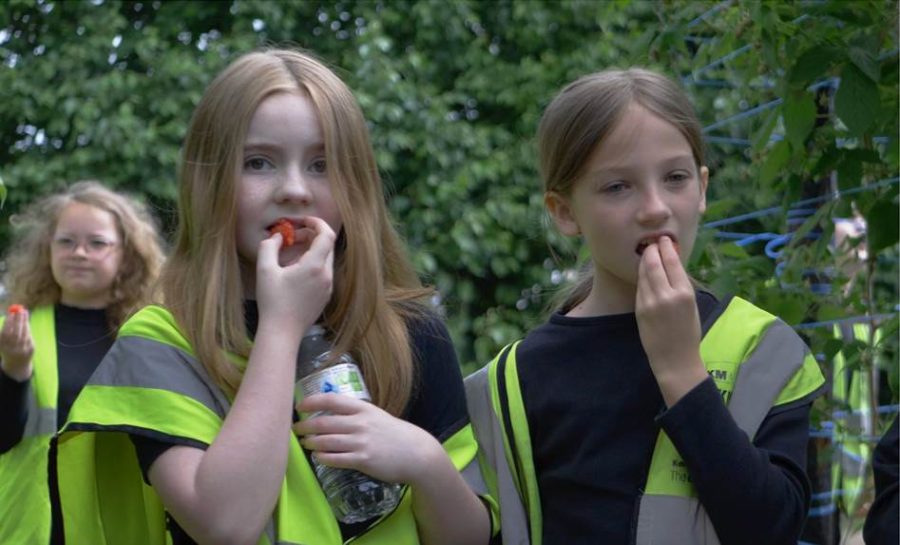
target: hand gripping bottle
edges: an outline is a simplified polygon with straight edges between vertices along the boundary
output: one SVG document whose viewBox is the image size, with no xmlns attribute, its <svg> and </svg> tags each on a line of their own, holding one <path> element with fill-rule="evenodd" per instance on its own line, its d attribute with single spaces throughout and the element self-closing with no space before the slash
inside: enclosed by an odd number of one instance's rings
<svg viewBox="0 0 900 545">
<path fill-rule="evenodd" d="M 317 462 L 315 456 L 311 456 L 313 468 L 331 508 L 337 519 L 344 523 L 356 523 L 380 516 L 393 510 L 399 501 L 401 493 L 401 485 L 382 482 L 355 470 L 329 467 Z M 367 401 L 372 401 L 359 368 L 349 354 L 344 353 L 337 357 L 333 365 L 328 365 L 331 355 L 332 344 L 325 337 L 325 331 L 320 325 L 313 325 L 305 334 L 299 350 L 295 396 L 298 402 L 307 396 L 317 393 L 335 393 L 348 395 Z M 303 415 L 306 419 L 316 415 Z"/>
</svg>

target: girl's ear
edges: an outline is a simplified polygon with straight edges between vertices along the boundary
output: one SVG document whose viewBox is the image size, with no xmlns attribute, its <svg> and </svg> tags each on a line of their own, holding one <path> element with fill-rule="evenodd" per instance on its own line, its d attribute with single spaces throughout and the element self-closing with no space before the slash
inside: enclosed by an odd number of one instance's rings
<svg viewBox="0 0 900 545">
<path fill-rule="evenodd" d="M 569 201 L 565 196 L 553 191 L 549 191 L 545 193 L 544 200 L 545 205 L 550 215 L 553 219 L 558 229 L 563 235 L 570 236 L 576 236 L 581 234 L 580 228 L 574 215 Z"/>
</svg>

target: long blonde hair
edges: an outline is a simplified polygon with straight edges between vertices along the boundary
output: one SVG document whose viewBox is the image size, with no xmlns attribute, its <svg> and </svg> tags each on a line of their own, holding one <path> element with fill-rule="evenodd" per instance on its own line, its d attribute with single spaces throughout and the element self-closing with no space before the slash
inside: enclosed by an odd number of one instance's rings
<svg viewBox="0 0 900 545">
<path fill-rule="evenodd" d="M 546 108 L 539 125 L 537 139 L 541 176 L 545 191 L 570 197 L 574 185 L 583 174 L 585 166 L 595 149 L 603 144 L 605 139 L 632 104 L 637 104 L 676 127 L 689 143 L 698 169 L 705 164 L 701 125 L 692 104 L 684 92 L 674 81 L 659 73 L 640 68 L 633 68 L 625 70 L 608 70 L 586 75 L 565 86 Z M 567 311 L 587 297 L 592 287 L 594 267 L 589 262 L 580 266 L 577 278 L 571 287 L 551 302 L 556 310 Z"/>
<path fill-rule="evenodd" d="M 112 190 L 95 181 L 79 181 L 61 192 L 44 197 L 11 218 L 15 240 L 6 256 L 7 268 L 5 283 L 7 290 L 6 301 L 25 305 L 30 308 L 59 303 L 62 291 L 51 273 L 50 244 L 62 211 L 69 205 L 76 202 L 92 206 L 109 213 L 113 216 L 122 244 L 122 259 L 111 290 L 111 298 L 106 310 L 110 328 L 115 331 L 133 311 L 148 303 L 154 298 L 156 283 L 164 258 L 156 222 L 143 204 L 132 198 Z"/>
<path fill-rule="evenodd" d="M 260 102 L 275 93 L 301 91 L 310 97 L 322 126 L 330 187 L 344 224 L 336 249 L 333 297 L 324 311 L 325 326 L 335 333 L 336 351 L 353 353 L 361 367 L 375 403 L 395 415 L 401 414 L 411 393 L 413 378 L 413 361 L 405 319 L 424 311 L 416 302 L 431 291 L 423 289 L 388 214 L 365 119 L 351 91 L 330 69 L 307 53 L 292 50 L 272 49 L 245 54 L 233 62 L 209 85 L 195 111 L 185 139 L 180 174 L 179 223 L 174 250 L 162 274 L 165 303 L 173 313 L 209 373 L 230 394 L 238 390 L 242 371 L 226 356 L 226 352 L 248 358 L 251 346 L 245 326 L 239 260 L 235 241 L 236 195 L 247 128 Z"/>
</svg>

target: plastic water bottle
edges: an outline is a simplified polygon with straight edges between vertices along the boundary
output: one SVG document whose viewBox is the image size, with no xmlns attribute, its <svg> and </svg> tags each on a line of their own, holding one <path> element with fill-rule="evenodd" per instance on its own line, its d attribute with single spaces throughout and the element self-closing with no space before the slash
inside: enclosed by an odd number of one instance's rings
<svg viewBox="0 0 900 545">
<path fill-rule="evenodd" d="M 382 482 L 356 470 L 330 467 L 317 462 L 315 456 L 311 456 L 313 468 L 331 508 L 337 519 L 344 523 L 356 523 L 386 514 L 395 508 L 400 499 L 401 485 Z M 317 393 L 339 393 L 367 401 L 372 401 L 359 368 L 350 355 L 345 353 L 338 356 L 333 365 L 328 365 L 331 355 L 332 345 L 325 337 L 325 331 L 320 325 L 314 325 L 305 334 L 299 350 L 295 396 L 298 402 L 307 396 Z M 304 415 L 307 419 L 317 414 Z"/>
</svg>

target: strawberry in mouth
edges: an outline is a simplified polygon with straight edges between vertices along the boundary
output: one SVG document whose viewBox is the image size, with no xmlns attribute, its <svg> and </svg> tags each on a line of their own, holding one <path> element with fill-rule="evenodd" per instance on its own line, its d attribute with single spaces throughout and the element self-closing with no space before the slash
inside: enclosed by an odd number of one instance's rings
<svg viewBox="0 0 900 545">
<path fill-rule="evenodd" d="M 288 220 L 284 218 L 281 218 L 274 224 L 268 228 L 270 235 L 280 233 L 282 237 L 282 248 L 287 248 L 293 245 L 295 241 L 294 225 Z"/>
<path fill-rule="evenodd" d="M 660 238 L 664 236 L 669 238 L 670 242 L 671 241 L 676 252 L 680 255 L 680 248 L 678 242 L 670 235 L 661 235 L 657 237 L 652 237 L 641 240 L 638 244 L 635 249 L 635 253 L 641 256 L 649 245 L 656 243 L 658 244 Z"/>
</svg>

